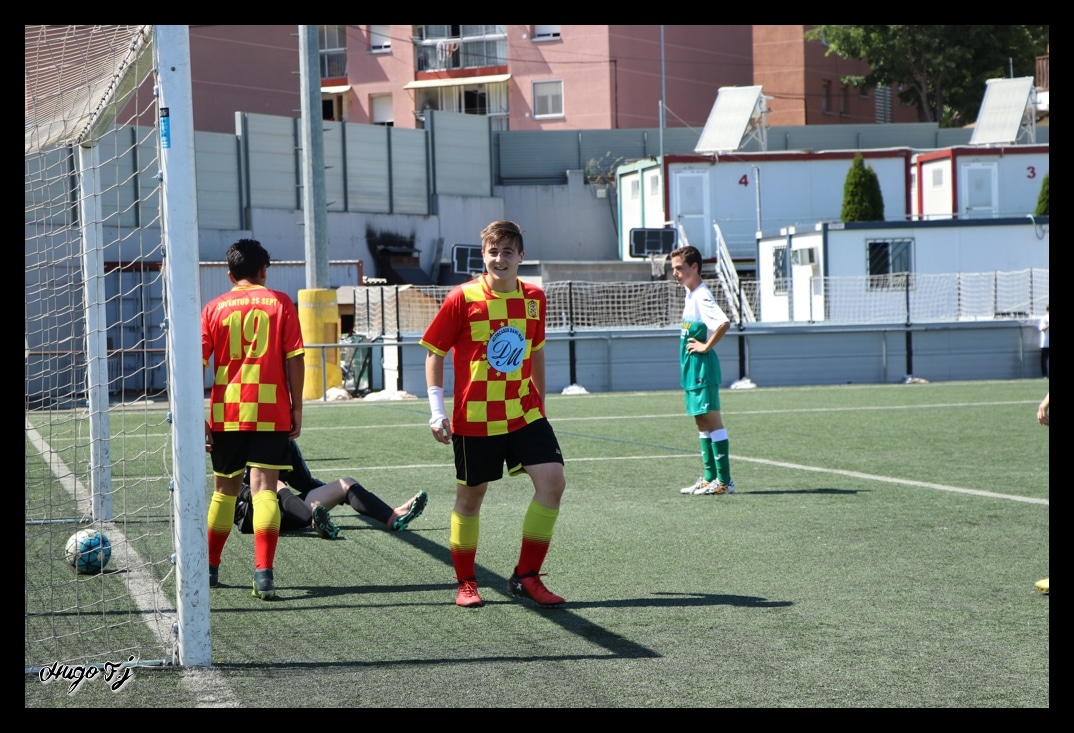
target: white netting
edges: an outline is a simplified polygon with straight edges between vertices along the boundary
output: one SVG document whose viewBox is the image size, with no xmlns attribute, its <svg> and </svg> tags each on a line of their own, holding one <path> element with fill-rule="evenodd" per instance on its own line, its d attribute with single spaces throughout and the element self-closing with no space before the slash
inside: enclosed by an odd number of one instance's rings
<svg viewBox="0 0 1074 733">
<path fill-rule="evenodd" d="M 838 323 L 911 323 L 1028 318 L 1041 313 L 1048 302 L 1049 272 L 1043 268 L 1008 272 L 925 274 L 896 274 L 888 276 L 815 278 L 812 284 L 813 295 L 823 292 L 823 307 L 816 306 L 811 320 Z"/>
<path fill-rule="evenodd" d="M 115 119 L 156 119 L 154 94 L 133 92 L 147 80 L 147 26 L 26 26 L 25 283 L 25 663 L 27 670 L 57 662 L 76 664 L 160 660 L 170 654 L 175 592 L 162 592 L 172 579 L 171 479 L 163 324 L 166 320 L 161 273 L 160 185 L 156 129 L 114 125 Z M 64 559 L 66 538 L 86 526 L 105 532 L 112 544 L 111 558 L 101 574 L 79 576 Z"/>
<path fill-rule="evenodd" d="M 118 113 L 124 98 L 142 77 L 137 71 L 130 68 L 151 56 L 145 52 L 151 26 L 143 25 L 25 25 L 25 152 L 38 151 L 63 143 L 83 141 L 101 116 Z"/>
<path fill-rule="evenodd" d="M 1046 268 L 1007 272 L 896 275 L 813 278 L 808 297 L 797 298 L 793 321 L 840 324 L 912 323 L 1034 318 L 1043 313 L 1049 297 L 1049 272 Z M 543 283 L 548 302 L 547 329 L 551 332 L 578 330 L 679 328 L 685 291 L 676 282 L 663 280 L 650 282 L 608 282 L 556 281 Z M 447 286 L 386 285 L 354 288 L 354 332 L 368 339 L 405 334 L 422 334 L 451 288 Z M 741 280 L 736 293 L 728 291 L 719 279 L 705 279 L 724 312 L 735 322 L 736 303 L 746 303 L 762 325 L 790 322 L 786 314 L 761 312 L 758 280 Z"/>
<path fill-rule="evenodd" d="M 553 281 L 543 285 L 548 304 L 547 328 L 550 332 L 589 329 L 659 328 L 680 327 L 685 290 L 673 281 L 635 282 L 609 282 Z M 452 287 L 445 286 L 386 285 L 354 288 L 354 332 L 370 339 L 388 335 L 423 333 Z M 727 314 L 731 312 L 729 295 L 717 280 L 705 280 Z M 743 284 L 743 297 L 755 297 L 754 282 Z"/>
</svg>

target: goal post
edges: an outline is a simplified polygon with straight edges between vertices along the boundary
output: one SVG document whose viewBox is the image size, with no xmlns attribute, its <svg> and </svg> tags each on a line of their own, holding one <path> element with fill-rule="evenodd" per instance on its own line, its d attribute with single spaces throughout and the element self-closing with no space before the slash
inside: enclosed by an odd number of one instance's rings
<svg viewBox="0 0 1074 733">
<path fill-rule="evenodd" d="M 110 25 L 27 25 L 25 51 L 25 431 L 25 666 L 28 675 L 53 664 L 149 666 L 210 664 L 203 395 L 200 353 L 196 192 L 188 26 Z M 112 557 L 99 574 L 78 574 L 64 556 L 66 539 L 82 527 L 101 531 L 111 539 Z"/>
<path fill-rule="evenodd" d="M 205 477 L 204 391 L 200 344 L 200 290 L 195 153 L 188 25 L 156 25 L 157 74 L 159 98 L 162 198 L 162 228 L 165 258 L 166 327 L 169 397 L 171 406 L 172 458 L 175 497 L 177 598 L 177 651 L 181 665 L 205 666 L 211 663 L 208 604 L 204 602 L 208 587 L 208 570 Z"/>
<path fill-rule="evenodd" d="M 205 416 L 201 353 L 201 300 L 198 240 L 198 188 L 194 165 L 193 99 L 190 80 L 190 47 L 188 26 L 156 26 L 160 127 L 160 171 L 164 185 L 161 212 L 165 262 L 164 273 L 165 310 L 168 345 L 169 396 L 172 408 L 172 457 L 175 503 L 176 572 L 178 605 L 177 644 L 179 663 L 202 666 L 211 663 L 207 602 L 203 602 L 208 589 L 208 541 L 206 524 L 205 473 Z"/>
</svg>

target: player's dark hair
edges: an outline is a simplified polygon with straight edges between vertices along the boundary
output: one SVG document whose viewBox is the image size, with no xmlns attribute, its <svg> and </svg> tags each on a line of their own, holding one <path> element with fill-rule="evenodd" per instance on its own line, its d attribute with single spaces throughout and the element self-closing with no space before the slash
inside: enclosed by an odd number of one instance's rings
<svg viewBox="0 0 1074 733">
<path fill-rule="evenodd" d="M 251 279 L 257 277 L 261 269 L 270 265 L 270 258 L 269 254 L 258 240 L 245 238 L 237 241 L 229 247 L 226 253 L 226 257 L 231 275 L 237 280 Z"/>
<path fill-rule="evenodd" d="M 669 253 L 669 259 L 677 257 L 681 257 L 686 265 L 696 265 L 700 271 L 703 261 L 700 251 L 695 247 L 691 245 L 686 245 L 675 249 Z"/>
<path fill-rule="evenodd" d="M 482 245 L 482 251 L 493 245 L 499 245 L 506 241 L 516 241 L 520 253 L 524 253 L 522 231 L 519 225 L 513 221 L 501 220 L 492 222 L 485 227 L 480 234 Z"/>
</svg>

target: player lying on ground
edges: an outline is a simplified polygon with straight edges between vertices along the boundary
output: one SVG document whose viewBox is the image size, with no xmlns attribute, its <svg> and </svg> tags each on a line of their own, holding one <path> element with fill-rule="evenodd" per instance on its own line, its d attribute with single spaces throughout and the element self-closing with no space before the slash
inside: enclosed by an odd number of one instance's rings
<svg viewBox="0 0 1074 733">
<path fill-rule="evenodd" d="M 340 530 L 330 519 L 329 510 L 346 502 L 358 513 L 381 522 L 388 531 L 402 531 L 421 515 L 429 498 L 425 491 L 420 491 L 405 503 L 393 508 L 349 476 L 327 484 L 312 476 L 296 442 L 290 441 L 292 471 L 281 471 L 277 486 L 277 493 L 281 514 L 281 531 L 292 531 L 313 528 L 323 539 L 334 539 Z M 253 514 L 248 483 L 244 483 L 236 503 L 234 523 L 244 533 L 253 533 Z"/>
</svg>

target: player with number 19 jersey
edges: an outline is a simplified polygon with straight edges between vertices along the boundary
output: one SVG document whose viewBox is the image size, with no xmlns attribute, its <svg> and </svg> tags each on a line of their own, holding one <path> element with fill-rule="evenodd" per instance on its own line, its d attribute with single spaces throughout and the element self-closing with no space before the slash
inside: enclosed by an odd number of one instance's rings
<svg viewBox="0 0 1074 733">
<path fill-rule="evenodd" d="M 292 429 L 291 400 L 288 385 L 286 360 L 305 353 L 297 311 L 288 294 L 258 285 L 238 286 L 214 299 L 201 312 L 203 366 L 208 366 L 211 356 L 214 366 L 210 421 L 211 431 L 251 431 L 288 432 Z"/>
</svg>

